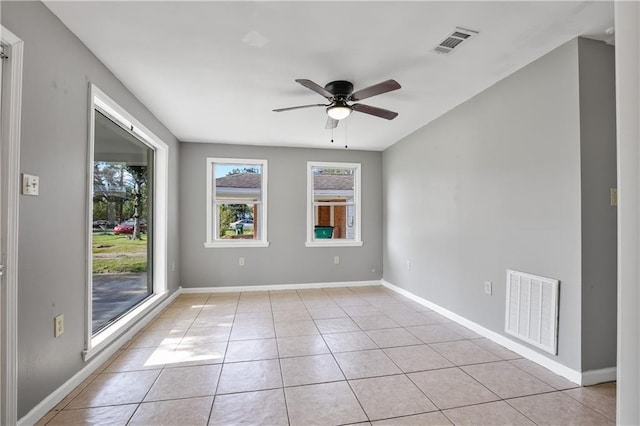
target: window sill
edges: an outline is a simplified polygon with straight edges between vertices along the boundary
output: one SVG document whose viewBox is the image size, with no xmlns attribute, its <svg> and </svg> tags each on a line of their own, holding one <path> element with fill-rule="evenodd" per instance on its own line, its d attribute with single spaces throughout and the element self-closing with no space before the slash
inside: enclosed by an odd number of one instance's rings
<svg viewBox="0 0 640 426">
<path fill-rule="evenodd" d="M 319 241 L 309 241 L 305 242 L 305 247 L 354 247 L 363 245 L 363 241 L 347 241 L 335 240 Z"/>
<path fill-rule="evenodd" d="M 83 352 L 83 360 L 87 361 L 97 354 L 114 341 L 121 336 L 124 331 L 133 323 L 148 313 L 159 304 L 162 299 L 167 295 L 166 291 L 162 293 L 153 295 L 139 305 L 121 318 L 103 330 L 94 335 L 91 339 L 90 347 Z"/>
<path fill-rule="evenodd" d="M 234 241 L 226 242 L 219 241 L 213 242 L 208 242 L 204 243 L 204 248 L 248 248 L 252 247 L 257 248 L 262 248 L 270 246 L 268 241 L 258 241 L 254 242 L 238 240 L 232 240 Z"/>
</svg>

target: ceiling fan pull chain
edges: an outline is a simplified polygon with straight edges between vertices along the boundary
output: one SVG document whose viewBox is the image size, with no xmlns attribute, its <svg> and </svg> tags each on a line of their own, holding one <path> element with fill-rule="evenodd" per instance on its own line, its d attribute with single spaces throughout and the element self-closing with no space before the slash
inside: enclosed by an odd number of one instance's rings
<svg viewBox="0 0 640 426">
<path fill-rule="evenodd" d="M 347 142 L 347 133 L 348 123 L 345 123 L 344 127 L 345 131 L 345 149 L 349 148 L 348 147 Z"/>
</svg>

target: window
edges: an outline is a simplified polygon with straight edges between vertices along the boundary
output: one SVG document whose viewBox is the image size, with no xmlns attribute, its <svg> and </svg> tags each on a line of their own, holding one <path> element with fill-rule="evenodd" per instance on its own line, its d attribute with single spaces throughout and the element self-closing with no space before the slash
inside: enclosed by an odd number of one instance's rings
<svg viewBox="0 0 640 426">
<path fill-rule="evenodd" d="M 360 198 L 361 167 L 360 163 L 340 163 L 308 162 L 307 191 L 308 218 L 306 247 L 333 246 L 362 246 L 360 219 L 361 215 Z"/>
<path fill-rule="evenodd" d="M 88 259 L 87 340 L 84 356 L 88 360 L 120 335 L 132 321 L 147 313 L 157 305 L 166 292 L 167 239 L 168 147 L 110 98 L 95 86 L 91 85 L 89 165 L 90 174 L 88 182 Z"/>
<path fill-rule="evenodd" d="M 231 159 L 207 158 L 207 238 L 204 247 L 267 247 L 267 160 Z"/>
</svg>

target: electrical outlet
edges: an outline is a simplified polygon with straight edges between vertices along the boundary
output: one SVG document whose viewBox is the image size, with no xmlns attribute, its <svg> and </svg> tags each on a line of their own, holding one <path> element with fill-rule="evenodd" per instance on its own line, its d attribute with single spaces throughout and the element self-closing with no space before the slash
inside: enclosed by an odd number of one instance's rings
<svg viewBox="0 0 640 426">
<path fill-rule="evenodd" d="M 175 271 L 175 262 L 172 262 L 172 265 L 171 270 L 174 271 Z"/>
<path fill-rule="evenodd" d="M 22 195 L 39 196 L 39 177 L 37 176 L 27 174 L 23 173 L 22 178 Z"/>
<path fill-rule="evenodd" d="M 54 337 L 58 337 L 64 333 L 64 315 L 59 315 L 54 318 Z"/>
<path fill-rule="evenodd" d="M 240 257 L 239 260 L 239 266 L 244 266 L 245 264 L 245 259 L 244 257 Z"/>
<path fill-rule="evenodd" d="M 407 269 L 410 270 L 411 270 L 412 266 L 412 262 L 409 260 L 407 260 L 406 263 Z"/>
<path fill-rule="evenodd" d="M 340 260 L 339 256 L 334 256 L 334 264 L 336 264 L 336 265 L 340 263 Z"/>
<path fill-rule="evenodd" d="M 490 281 L 485 281 L 484 284 L 484 292 L 489 295 L 492 295 L 492 282 Z"/>
</svg>

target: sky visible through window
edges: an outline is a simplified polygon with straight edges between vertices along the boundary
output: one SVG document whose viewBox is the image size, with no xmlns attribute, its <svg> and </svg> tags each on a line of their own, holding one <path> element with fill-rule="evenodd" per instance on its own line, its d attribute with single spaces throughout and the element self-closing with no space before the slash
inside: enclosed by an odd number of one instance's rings
<svg viewBox="0 0 640 426">
<path fill-rule="evenodd" d="M 229 175 L 229 173 L 235 169 L 255 168 L 261 171 L 262 169 L 261 165 L 257 164 L 224 164 L 216 163 L 214 169 L 215 177 L 216 179 L 222 177 Z"/>
</svg>

